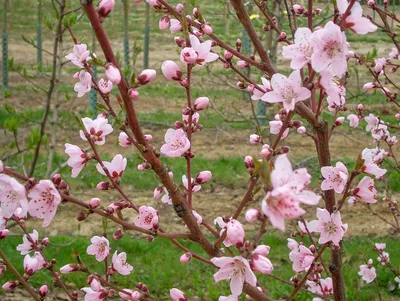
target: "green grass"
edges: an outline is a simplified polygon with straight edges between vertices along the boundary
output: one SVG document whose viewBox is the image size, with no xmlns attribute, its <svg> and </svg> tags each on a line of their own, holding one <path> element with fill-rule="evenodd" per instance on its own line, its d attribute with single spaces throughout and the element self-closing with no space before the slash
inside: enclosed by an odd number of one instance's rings
<svg viewBox="0 0 400 301">
<path fill-rule="evenodd" d="M 150 244 L 144 239 L 127 235 L 117 243 L 111 239 L 111 247 L 128 253 L 128 263 L 134 266 L 134 272 L 128 276 L 113 276 L 111 281 L 123 288 L 133 288 L 136 283 L 140 281 L 149 286 L 151 297 L 157 300 L 169 300 L 169 289 L 177 287 L 184 291 L 191 300 L 195 296 L 199 296 L 201 300 L 217 300 L 220 295 L 229 295 L 228 282 L 214 283 L 212 276 L 216 270 L 212 267 L 195 260 L 183 265 L 179 263 L 180 250 L 165 239 L 156 239 Z M 347 296 L 349 300 L 372 300 L 376 298 L 376 292 L 374 284 L 366 284 L 362 282 L 357 274 L 359 266 L 371 257 L 375 261 L 376 255 L 372 250 L 372 243 L 369 238 L 354 237 L 345 240 L 343 251 L 344 255 L 344 276 L 347 287 Z M 52 256 L 57 259 L 56 270 L 65 264 L 77 262 L 73 250 L 78 252 L 89 270 L 95 272 L 104 273 L 104 265 L 97 263 L 93 257 L 86 254 L 85 250 L 89 244 L 89 238 L 56 236 L 50 239 L 51 243 L 45 250 L 46 257 Z M 271 246 L 270 259 L 274 265 L 274 274 L 284 279 L 288 280 L 294 275 L 290 267 L 291 263 L 288 258 L 288 249 L 286 245 L 286 239 L 279 235 L 272 233 L 266 236 L 263 242 Z M 271 298 L 276 298 L 289 295 L 293 288 L 266 275 L 257 274 L 258 279 L 270 293 Z M 14 250 L 21 241 L 21 237 L 14 236 L 0 242 L 0 246 L 21 273 L 22 259 L 24 257 Z M 394 292 L 387 291 L 387 284 L 395 278 L 389 270 L 380 265 L 376 265 L 379 283 L 384 297 L 400 298 L 400 292 L 397 288 Z M 391 262 L 395 267 L 400 265 L 400 256 L 394 252 L 400 248 L 400 241 L 390 238 L 385 238 L 378 241 L 387 243 L 387 250 L 391 255 Z M 79 287 L 84 286 L 86 275 L 81 272 L 61 276 L 68 284 Z M 36 288 L 45 283 L 51 283 L 51 274 L 47 271 L 41 271 L 34 275 L 30 282 Z M 312 295 L 301 292 L 297 295 L 296 300 L 301 301 L 311 300 Z M 204 255 L 197 245 L 187 242 L 182 242 L 194 252 Z M 2 279 L 12 279 L 10 272 L 6 272 Z M 324 254 L 325 263 L 329 262 L 328 254 Z"/>
</svg>

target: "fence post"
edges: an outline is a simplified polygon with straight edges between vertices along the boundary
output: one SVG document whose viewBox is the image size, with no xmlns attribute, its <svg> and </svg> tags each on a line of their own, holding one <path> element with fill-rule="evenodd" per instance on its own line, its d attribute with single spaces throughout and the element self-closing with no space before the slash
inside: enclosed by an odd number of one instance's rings
<svg viewBox="0 0 400 301">
<path fill-rule="evenodd" d="M 147 69 L 149 64 L 149 52 L 150 32 L 150 5 L 146 3 L 146 11 L 145 15 L 146 17 L 145 26 L 144 45 L 144 62 L 143 60 L 144 69 Z"/>
<path fill-rule="evenodd" d="M 43 64 L 42 57 L 42 8 L 43 10 L 42 0 L 39 0 L 38 5 L 38 14 L 37 33 L 37 65 L 38 71 L 41 71 L 42 69 L 42 62 Z"/>
<path fill-rule="evenodd" d="M 123 44 L 124 48 L 124 52 L 125 68 L 128 68 L 130 63 L 129 54 L 129 46 L 128 27 L 128 22 L 129 4 L 129 0 L 123 0 L 124 10 L 124 39 Z"/>
<path fill-rule="evenodd" d="M 4 15 L 3 22 L 2 43 L 2 74 L 3 82 L 2 80 L 3 93 L 5 93 L 8 88 L 8 42 L 7 25 L 7 21 L 8 1 L 6 0 L 4 2 Z"/>
</svg>

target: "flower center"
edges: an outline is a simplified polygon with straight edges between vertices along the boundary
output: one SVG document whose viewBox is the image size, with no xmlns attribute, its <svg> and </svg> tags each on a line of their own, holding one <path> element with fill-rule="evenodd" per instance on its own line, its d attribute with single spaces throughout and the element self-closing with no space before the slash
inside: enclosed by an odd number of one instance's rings
<svg viewBox="0 0 400 301">
<path fill-rule="evenodd" d="M 153 214 L 150 213 L 145 216 L 144 221 L 146 224 L 151 224 L 151 223 L 153 219 Z"/>
<path fill-rule="evenodd" d="M 337 55 L 337 54 L 341 52 L 341 44 L 336 41 L 329 41 L 329 42 L 325 44 L 324 50 L 328 55 L 331 59 L 332 58 Z"/>
<path fill-rule="evenodd" d="M 337 229 L 337 225 L 331 221 L 328 222 L 324 224 L 325 230 L 328 234 L 332 234 L 336 233 Z"/>
</svg>

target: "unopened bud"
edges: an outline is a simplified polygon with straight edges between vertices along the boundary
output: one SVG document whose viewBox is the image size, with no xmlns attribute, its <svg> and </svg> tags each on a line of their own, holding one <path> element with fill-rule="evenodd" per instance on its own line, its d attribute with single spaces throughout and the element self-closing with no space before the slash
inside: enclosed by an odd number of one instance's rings
<svg viewBox="0 0 400 301">
<path fill-rule="evenodd" d="M 191 260 L 192 256 L 193 255 L 189 252 L 186 253 L 180 256 L 180 262 L 184 264 L 189 262 Z"/>
<path fill-rule="evenodd" d="M 90 209 L 94 209 L 98 207 L 98 205 L 99 207 L 101 202 L 99 198 L 92 198 L 89 203 L 89 207 Z"/>
<path fill-rule="evenodd" d="M 345 119 L 344 117 L 338 117 L 335 121 L 335 126 L 338 126 L 342 125 Z"/>
<path fill-rule="evenodd" d="M 98 183 L 96 187 L 99 190 L 108 190 L 110 187 L 110 183 L 105 181 L 101 181 L 103 182 Z"/>
<path fill-rule="evenodd" d="M 128 94 L 131 99 L 135 99 L 139 98 L 139 93 L 136 89 L 130 88 L 128 92 Z"/>
<path fill-rule="evenodd" d="M 299 126 L 301 127 L 297 128 L 297 132 L 300 134 L 305 134 L 306 132 L 306 128 L 303 126 Z"/>
<path fill-rule="evenodd" d="M 48 289 L 47 285 L 42 285 L 44 286 L 41 286 L 39 290 L 39 294 L 42 298 L 46 297 L 46 296 L 48 293 Z"/>
<path fill-rule="evenodd" d="M 52 176 L 51 180 L 54 184 L 58 186 L 61 182 L 62 178 L 61 180 L 61 176 L 60 174 L 56 174 Z"/>
</svg>

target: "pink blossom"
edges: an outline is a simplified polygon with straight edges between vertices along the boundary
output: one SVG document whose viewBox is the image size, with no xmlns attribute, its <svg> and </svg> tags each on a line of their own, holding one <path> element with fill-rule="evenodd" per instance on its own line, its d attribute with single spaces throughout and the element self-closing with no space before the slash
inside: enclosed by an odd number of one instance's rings
<svg viewBox="0 0 400 301">
<path fill-rule="evenodd" d="M 28 275 L 32 275 L 37 271 L 42 269 L 46 264 L 43 258 L 39 252 L 35 252 L 34 256 L 31 257 L 28 253 L 25 257 L 23 262 L 24 268 L 24 272 Z"/>
<path fill-rule="evenodd" d="M 77 146 L 72 144 L 66 143 L 65 146 L 65 152 L 69 157 L 67 163 L 72 169 L 72 176 L 73 178 L 77 177 L 82 170 L 86 165 L 88 161 L 88 158 L 86 153 L 81 150 L 82 149 Z"/>
<path fill-rule="evenodd" d="M 167 61 L 164 61 L 161 67 L 163 73 L 166 78 L 170 80 L 181 80 L 183 75 L 181 70 L 179 66 L 174 62 L 170 60 L 165 60 Z"/>
<path fill-rule="evenodd" d="M 170 29 L 171 33 L 176 33 L 181 31 L 182 30 L 182 26 L 180 22 L 176 19 L 171 19 L 170 22 Z"/>
<path fill-rule="evenodd" d="M 44 220 L 42 226 L 47 227 L 50 223 L 56 214 L 57 208 L 61 201 L 61 197 L 58 191 L 50 180 L 41 180 L 29 192 L 28 196 L 31 200 L 29 203 L 28 208 L 29 214 L 34 217 L 43 218 Z"/>
<path fill-rule="evenodd" d="M 250 266 L 252 270 L 257 271 L 263 274 L 271 274 L 273 270 L 273 266 L 270 260 L 266 257 L 269 253 L 270 249 L 270 247 L 265 245 L 259 245 L 252 253 L 250 262 Z"/>
<path fill-rule="evenodd" d="M 100 19 L 104 19 L 105 18 L 110 14 L 114 7 L 115 3 L 115 1 L 113 0 L 101 0 L 101 2 L 99 4 L 98 11 L 97 9 L 98 14 L 100 17 Z"/>
<path fill-rule="evenodd" d="M 294 271 L 299 272 L 306 271 L 310 268 L 313 263 L 315 259 L 315 258 L 313 254 L 308 248 L 303 245 L 300 245 L 298 249 L 295 249 L 290 252 L 289 257 L 289 258 L 293 263 L 292 267 Z"/>
<path fill-rule="evenodd" d="M 169 15 L 166 15 L 162 17 L 161 18 L 159 21 L 159 29 L 162 30 L 167 30 L 170 26 L 170 19 Z"/>
<path fill-rule="evenodd" d="M 64 57 L 78 67 L 83 68 L 88 58 L 89 58 L 90 52 L 91 51 L 87 50 L 87 45 L 85 44 L 75 44 L 73 47 L 73 52 Z"/>
<path fill-rule="evenodd" d="M 379 255 L 377 259 L 382 265 L 385 265 L 389 263 L 390 262 L 390 258 L 389 253 L 382 251 Z"/>
<path fill-rule="evenodd" d="M 141 85 L 145 85 L 151 82 L 155 79 L 156 75 L 156 70 L 152 69 L 144 69 L 136 78 L 136 79 Z"/>
<path fill-rule="evenodd" d="M 230 287 L 232 294 L 238 296 L 242 293 L 243 289 L 243 285 L 245 281 L 251 286 L 256 287 L 257 280 L 256 277 L 252 271 L 248 262 L 246 259 L 240 256 L 233 257 L 235 258 L 227 257 L 212 258 L 211 261 L 214 265 L 220 268 L 218 272 L 214 275 L 214 279 L 217 283 L 222 280 L 230 280 Z"/>
<path fill-rule="evenodd" d="M 121 79 L 121 74 L 118 68 L 113 65 L 113 64 L 110 63 L 105 66 L 105 72 L 107 77 L 112 83 L 117 85 L 120 83 Z"/>
<path fill-rule="evenodd" d="M 261 77 L 262 85 L 258 85 L 261 89 L 265 91 L 266 92 L 263 92 L 256 88 L 254 88 L 252 97 L 250 98 L 253 100 L 258 100 L 262 98 L 266 93 L 272 91 L 270 82 L 265 78 L 263 77 Z"/>
<path fill-rule="evenodd" d="M 91 90 L 92 82 L 92 77 L 90 73 L 85 71 L 81 71 L 79 74 L 79 82 L 77 82 L 74 86 L 74 91 L 78 93 L 77 97 L 81 97 Z"/>
<path fill-rule="evenodd" d="M 336 193 L 342 193 L 347 182 L 348 176 L 348 171 L 345 165 L 341 162 L 337 162 L 335 167 L 329 166 L 325 166 L 321 168 L 321 171 L 323 178 L 324 176 L 324 180 L 321 184 L 321 189 L 324 190 L 329 190 L 334 189 Z"/>
<path fill-rule="evenodd" d="M 322 291 L 320 285 L 318 280 L 318 282 L 307 280 L 306 283 L 307 287 L 308 285 L 308 290 L 313 293 L 322 295 Z M 321 301 L 323 300 L 321 299 L 320 299 Z M 314 299 L 312 300 L 314 301 Z"/>
<path fill-rule="evenodd" d="M 377 251 L 381 252 L 385 250 L 386 246 L 386 243 L 375 243 L 375 247 Z"/>
<path fill-rule="evenodd" d="M 172 300 L 173 301 L 188 301 L 188 299 L 184 294 L 183 292 L 176 288 L 172 288 L 170 291 L 170 296 Z"/>
<path fill-rule="evenodd" d="M 25 187 L 16 180 L 5 174 L 0 174 L 0 197 L 1 199 L 0 206 L 2 218 L 8 219 L 12 217 L 16 210 L 20 207 L 25 215 L 28 209 L 28 203 L 25 190 Z"/>
<path fill-rule="evenodd" d="M 361 170 L 366 173 L 371 174 L 379 178 L 383 176 L 387 171 L 386 169 L 382 169 L 377 165 L 383 161 L 383 155 L 379 152 L 379 148 L 378 150 L 378 154 L 382 155 L 380 156 L 375 156 L 374 150 L 372 149 L 365 148 L 362 153 L 362 158 L 364 161 L 363 168 L 362 166 Z"/>
<path fill-rule="evenodd" d="M 246 221 L 249 223 L 252 223 L 256 221 L 260 217 L 261 213 L 258 209 L 251 208 L 247 210 L 245 214 Z"/>
<path fill-rule="evenodd" d="M 361 180 L 357 186 L 353 191 L 353 194 L 361 199 L 363 202 L 368 203 L 375 203 L 377 202 L 376 197 L 377 192 L 374 186 L 374 180 L 367 176 Z"/>
<path fill-rule="evenodd" d="M 209 98 L 205 97 L 201 97 L 197 98 L 194 104 L 194 109 L 198 111 L 203 110 L 207 107 L 209 102 Z"/>
<path fill-rule="evenodd" d="M 186 47 L 182 50 L 181 55 L 181 61 L 185 63 L 195 63 L 202 66 L 208 62 L 212 62 L 218 59 L 219 56 L 216 54 L 211 52 L 212 41 L 210 40 L 204 42 L 200 42 L 196 36 L 191 34 L 190 39 L 191 48 Z"/>
<path fill-rule="evenodd" d="M 337 76 L 335 76 L 331 69 L 326 69 L 321 72 L 320 85 L 324 88 L 327 95 L 328 95 L 327 99 L 328 103 L 328 108 L 330 111 L 334 111 L 338 108 L 342 108 L 344 106 L 345 102 L 346 89 Z"/>
<path fill-rule="evenodd" d="M 133 144 L 132 143 L 132 142 L 128 135 L 124 132 L 121 132 L 119 135 L 118 141 L 119 139 L 119 145 L 123 147 L 127 147 Z"/>
<path fill-rule="evenodd" d="M 163 188 L 165 193 L 161 199 L 161 201 L 165 204 L 172 205 L 172 199 L 171 199 L 169 194 L 165 187 Z"/>
<path fill-rule="evenodd" d="M 23 243 L 18 245 L 16 249 L 18 251 L 22 254 L 20 255 L 25 255 L 34 250 L 35 250 L 35 246 L 39 245 L 38 244 L 39 235 L 36 229 L 32 231 L 34 232 L 30 233 L 30 236 L 34 243 L 31 242 L 26 234 L 23 237 Z"/>
<path fill-rule="evenodd" d="M 198 123 L 200 116 L 198 112 L 196 112 L 192 114 L 192 123 L 194 124 Z M 187 124 L 189 121 L 189 115 L 184 115 L 183 113 L 182 117 L 184 122 L 185 121 Z"/>
<path fill-rule="evenodd" d="M 197 224 L 200 224 L 198 225 L 202 224 L 203 220 L 201 215 L 196 212 L 197 211 L 192 210 L 192 213 L 196 220 Z"/>
<path fill-rule="evenodd" d="M 360 120 L 358 116 L 354 114 L 351 114 L 347 116 L 348 121 L 349 119 L 349 123 L 350 127 L 352 127 L 357 128 L 359 124 L 359 122 Z"/>
<path fill-rule="evenodd" d="M 372 260 L 370 259 L 367 265 L 365 264 L 360 266 L 360 270 L 358 273 L 366 283 L 370 283 L 375 280 L 376 276 L 376 271 L 374 267 L 372 267 Z"/>
<path fill-rule="evenodd" d="M 369 115 L 364 118 L 364 119 L 367 123 L 366 131 L 371 131 L 373 129 L 378 127 L 379 123 L 379 119 L 376 117 L 371 113 Z"/>
<path fill-rule="evenodd" d="M 300 207 L 300 203 L 312 205 L 318 204 L 320 197 L 311 191 L 304 188 L 310 183 L 311 177 L 305 168 L 301 168 L 293 171 L 290 161 L 288 159 L 286 154 L 277 157 L 274 170 L 271 173 L 271 183 L 273 188 L 262 201 L 262 211 L 270 220 L 273 226 L 284 231 L 285 225 L 285 219 L 295 218 L 302 215 L 306 212 Z"/>
<path fill-rule="evenodd" d="M 325 279 L 320 279 L 321 290 L 322 294 L 326 296 L 333 295 L 333 285 L 332 278 L 328 277 Z"/>
<path fill-rule="evenodd" d="M 86 293 L 84 299 L 84 301 L 103 301 L 107 299 L 108 294 L 100 284 L 97 280 L 92 280 L 90 284 L 90 287 L 87 287 L 80 289 Z"/>
<path fill-rule="evenodd" d="M 111 249 L 109 246 L 109 241 L 104 237 L 95 236 L 91 238 L 91 243 L 92 243 L 87 249 L 87 253 L 90 255 L 95 255 L 96 260 L 100 262 L 102 261 L 108 256 Z"/>
<path fill-rule="evenodd" d="M 127 163 L 127 159 L 122 157 L 122 155 L 118 154 L 113 158 L 111 162 L 103 161 L 104 166 L 108 171 L 112 178 L 118 182 L 119 182 L 126 167 Z M 100 174 L 107 176 L 102 166 L 98 163 L 96 166 L 96 168 Z"/>
<path fill-rule="evenodd" d="M 245 234 L 244 232 L 243 225 L 238 221 L 234 219 L 232 219 L 226 224 L 227 234 L 227 239 L 234 245 L 239 248 L 243 246 L 245 238 Z"/>
<path fill-rule="evenodd" d="M 390 53 L 389 54 L 389 58 L 392 59 L 399 59 L 399 52 L 397 48 L 393 47 Z"/>
<path fill-rule="evenodd" d="M 306 64 L 311 62 L 311 57 L 314 51 L 311 41 L 312 31 L 308 28 L 303 27 L 297 29 L 295 33 L 294 41 L 295 43 L 287 46 L 283 46 L 282 54 L 284 58 L 291 59 L 290 67 L 295 70 L 300 69 L 306 65 Z"/>
<path fill-rule="evenodd" d="M 112 257 L 112 269 L 118 272 L 119 274 L 124 275 L 129 275 L 133 269 L 133 267 L 129 264 L 127 262 L 127 256 L 125 252 L 121 252 L 118 256 L 118 254 L 116 250 Z"/>
<path fill-rule="evenodd" d="M 315 52 L 312 55 L 311 60 L 312 66 L 315 71 L 320 72 L 330 67 L 334 75 L 341 77 L 347 71 L 347 60 L 346 56 L 348 52 L 348 47 L 345 34 L 341 30 L 339 26 L 330 21 L 323 28 L 314 32 L 311 38 Z"/>
<path fill-rule="evenodd" d="M 370 32 L 374 32 L 377 30 L 377 26 L 372 23 L 368 18 L 362 16 L 362 8 L 360 4 L 356 0 L 351 8 L 350 15 L 345 19 L 344 26 L 345 28 L 349 28 L 359 34 L 366 34 Z M 346 0 L 338 0 L 337 5 L 340 15 L 343 15 L 346 11 L 350 3 Z"/>
<path fill-rule="evenodd" d="M 109 80 L 105 80 L 102 78 L 101 78 L 98 83 L 98 87 L 101 93 L 106 95 L 110 93 L 113 87 L 113 85 L 111 81 Z"/>
<path fill-rule="evenodd" d="M 338 246 L 344 235 L 347 229 L 347 224 L 342 224 L 340 213 L 339 211 L 330 214 L 326 209 L 317 208 L 317 216 L 318 220 L 313 220 L 308 223 L 308 228 L 310 232 L 318 232 L 321 234 L 319 240 L 319 244 L 324 244 L 330 241 L 334 244 Z"/>
<path fill-rule="evenodd" d="M 160 152 L 169 157 L 179 157 L 183 155 L 190 147 L 190 142 L 186 136 L 184 131 L 181 129 L 173 130 L 175 129 L 168 129 L 164 137 L 166 143 L 161 147 Z"/>
<path fill-rule="evenodd" d="M 275 134 L 275 135 L 279 134 L 280 131 L 283 125 L 283 122 L 280 120 L 275 120 L 273 121 L 269 121 L 270 131 L 271 134 Z M 289 128 L 286 128 L 281 137 L 281 140 L 285 139 L 287 136 L 289 132 Z"/>
<path fill-rule="evenodd" d="M 95 144 L 99 145 L 103 145 L 105 142 L 105 137 L 110 134 L 113 130 L 112 126 L 108 123 L 108 119 L 106 118 L 97 118 L 93 120 L 87 117 L 83 118 L 82 117 L 82 121 L 86 131 L 90 136 L 90 138 Z M 84 131 L 80 130 L 80 137 L 85 141 L 87 141 Z"/>
<path fill-rule="evenodd" d="M 192 192 L 196 192 L 200 190 L 202 185 L 194 184 L 195 183 L 193 178 L 191 178 L 191 182 L 190 184 L 191 190 Z M 185 174 L 184 176 L 183 174 L 182 178 L 182 182 L 184 186 L 187 191 L 189 190 L 189 182 Z"/>
<path fill-rule="evenodd" d="M 134 220 L 134 224 L 139 227 L 142 228 L 149 230 L 156 229 L 158 228 L 158 212 L 152 207 L 142 205 L 144 206 L 139 207 L 139 216 L 137 216 Z"/>
<path fill-rule="evenodd" d="M 120 292 L 119 291 L 119 296 L 124 300 L 135 301 L 140 300 L 141 296 L 141 295 L 138 291 L 134 291 L 129 289 L 125 289 L 124 288 L 124 292 Z M 128 296 L 125 292 L 130 293 Z"/>
<path fill-rule="evenodd" d="M 289 78 L 283 75 L 278 73 L 273 75 L 271 81 L 273 91 L 265 93 L 261 99 L 262 101 L 270 103 L 282 102 L 285 109 L 289 111 L 293 111 L 297 102 L 302 101 L 307 99 L 311 96 L 311 92 L 306 88 L 301 86 L 302 81 L 301 80 L 300 71 L 299 70 L 292 72 Z"/>
<path fill-rule="evenodd" d="M 208 24 L 203 24 L 201 27 L 201 28 L 204 33 L 204 34 L 208 35 L 212 34 L 213 30 L 211 26 Z"/>
</svg>

